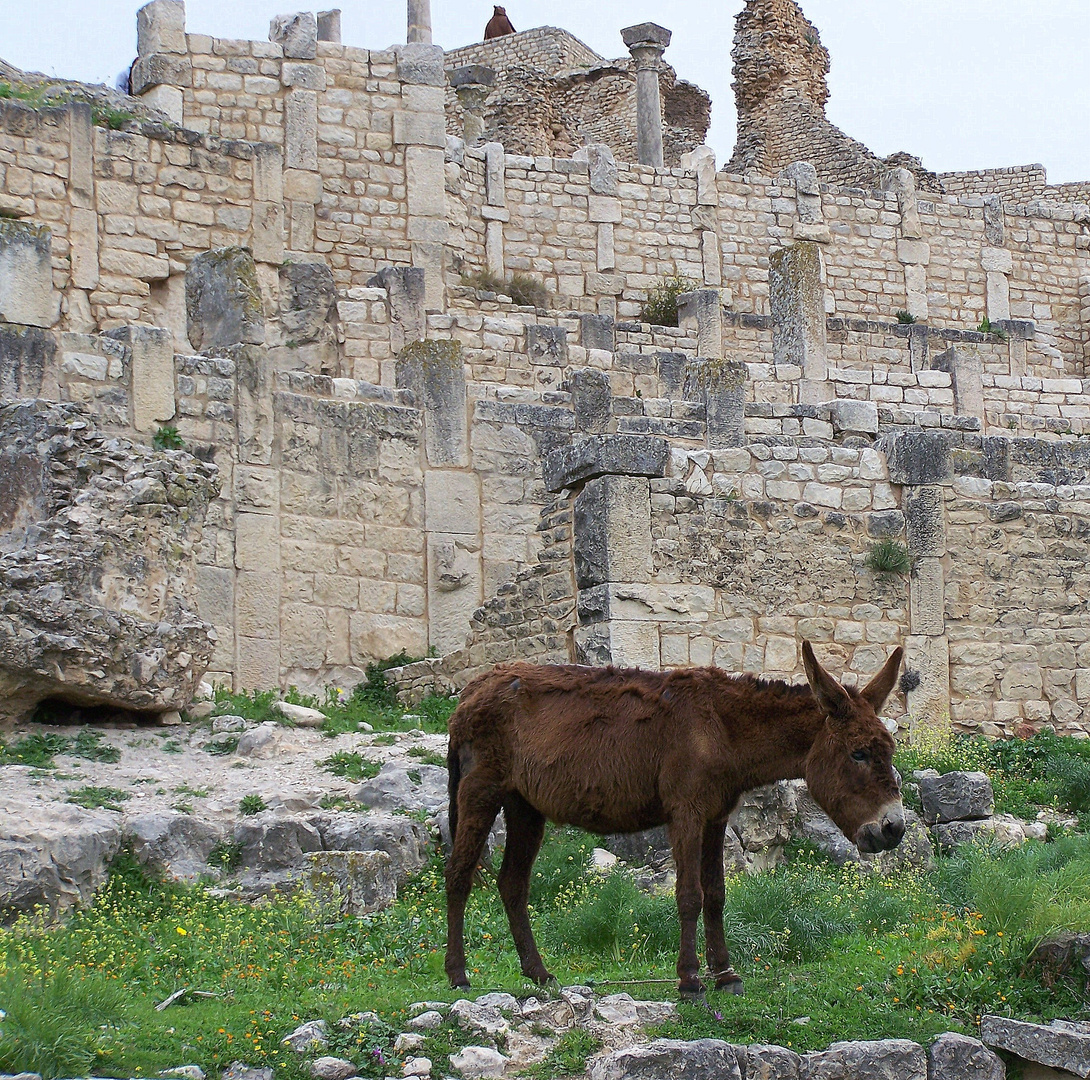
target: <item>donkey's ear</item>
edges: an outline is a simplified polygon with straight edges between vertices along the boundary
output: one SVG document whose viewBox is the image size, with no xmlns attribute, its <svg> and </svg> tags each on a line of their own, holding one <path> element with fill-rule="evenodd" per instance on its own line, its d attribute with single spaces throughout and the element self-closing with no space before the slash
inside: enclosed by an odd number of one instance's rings
<svg viewBox="0 0 1090 1080">
<path fill-rule="evenodd" d="M 860 694 L 872 707 L 876 713 L 880 712 L 895 684 L 904 652 L 903 648 L 898 647 L 890 657 L 880 671 L 862 690 Z"/>
<path fill-rule="evenodd" d="M 807 679 L 819 707 L 826 713 L 830 720 L 846 719 L 851 714 L 852 704 L 850 697 L 838 681 L 826 672 L 817 661 L 809 641 L 804 640 L 802 646 L 804 668 Z"/>
</svg>

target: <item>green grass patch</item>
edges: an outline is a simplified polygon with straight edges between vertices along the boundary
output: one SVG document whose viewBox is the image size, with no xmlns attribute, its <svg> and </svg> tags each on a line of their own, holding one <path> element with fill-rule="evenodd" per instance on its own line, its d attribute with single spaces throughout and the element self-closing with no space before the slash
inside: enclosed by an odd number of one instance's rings
<svg viewBox="0 0 1090 1080">
<path fill-rule="evenodd" d="M 255 794 L 248 794 L 241 799 L 239 803 L 239 809 L 240 813 L 246 816 L 250 816 L 258 814 L 268 809 L 266 802 L 261 795 Z"/>
<path fill-rule="evenodd" d="M 333 754 L 319 762 L 320 767 L 333 775 L 355 781 L 363 781 L 377 776 L 382 767 L 382 762 L 363 757 L 359 752 L 342 751 Z"/>
<path fill-rule="evenodd" d="M 80 788 L 69 790 L 67 794 L 67 802 L 89 809 L 104 809 L 118 811 L 122 809 L 120 803 L 130 800 L 131 794 L 122 790 L 108 786 L 100 786 L 86 785 Z"/>
<path fill-rule="evenodd" d="M 115 763 L 120 760 L 121 752 L 118 748 L 103 742 L 103 732 L 90 728 L 81 728 L 75 737 L 69 737 L 55 732 L 33 733 L 11 743 L 0 742 L 0 765 L 11 764 L 22 764 L 44 769 L 55 769 L 54 755 L 63 754 L 108 763 Z"/>
<path fill-rule="evenodd" d="M 422 763 L 435 766 L 446 767 L 447 762 L 446 755 L 421 747 L 411 747 L 407 752 L 409 756 L 421 761 Z"/>
<path fill-rule="evenodd" d="M 895 539 L 886 537 L 872 544 L 868 551 L 865 561 L 867 568 L 878 574 L 889 576 L 902 576 L 910 573 L 913 565 L 913 559 L 907 547 Z"/>
<path fill-rule="evenodd" d="M 650 290 L 640 312 L 640 320 L 651 325 L 669 326 L 674 327 L 678 326 L 678 297 L 683 294 L 699 287 L 699 282 L 681 275 L 667 276 Z"/>
<path fill-rule="evenodd" d="M 557 1077 L 563 1077 L 579 1075 L 585 1071 L 587 1059 L 601 1048 L 600 1040 L 583 1028 L 570 1028 L 558 1041 L 543 1061 L 529 1068 L 524 1074 L 536 1080 L 553 1080 Z"/>
</svg>

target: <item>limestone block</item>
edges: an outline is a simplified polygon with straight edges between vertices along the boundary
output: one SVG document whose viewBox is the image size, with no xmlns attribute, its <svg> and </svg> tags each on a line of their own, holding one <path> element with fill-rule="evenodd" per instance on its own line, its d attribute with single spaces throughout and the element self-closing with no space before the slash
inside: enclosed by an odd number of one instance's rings
<svg viewBox="0 0 1090 1080">
<path fill-rule="evenodd" d="M 909 550 L 915 557 L 942 556 L 946 551 L 944 500 L 942 487 L 932 486 L 906 488 L 903 497 L 903 502 Z"/>
<path fill-rule="evenodd" d="M 384 267 L 368 281 L 369 286 L 385 289 L 387 294 L 388 316 L 394 328 L 390 345 L 399 352 L 405 345 L 424 339 L 426 332 L 426 278 L 423 268 L 413 267 Z"/>
<path fill-rule="evenodd" d="M 492 206 L 504 206 L 506 202 L 505 173 L 505 158 L 503 146 L 499 143 L 486 143 L 484 147 L 485 159 L 485 182 L 486 204 Z"/>
<path fill-rule="evenodd" d="M 616 263 L 614 231 L 614 226 L 610 223 L 600 223 L 597 232 L 596 257 L 596 263 L 598 271 L 610 271 L 615 269 Z"/>
<path fill-rule="evenodd" d="M 444 151 L 438 148 L 411 146 L 405 151 L 408 211 L 411 216 L 428 217 L 444 217 L 446 212 Z"/>
<path fill-rule="evenodd" d="M 93 164 L 94 128 L 91 107 L 87 102 L 73 102 L 67 106 L 69 114 L 69 192 L 73 207 L 91 208 L 94 204 L 94 185 Z"/>
<path fill-rule="evenodd" d="M 471 616 L 483 601 L 483 587 L 480 552 L 475 536 L 437 534 L 428 536 L 428 642 L 442 655 L 464 647 L 471 624 Z M 429 472 L 428 477 L 443 475 Z"/>
<path fill-rule="evenodd" d="M 717 360 L 694 365 L 694 376 L 698 382 L 705 404 L 707 445 L 714 450 L 743 446 L 746 442 L 744 426 L 747 377 L 747 369 L 744 362 Z"/>
<path fill-rule="evenodd" d="M 274 431 L 274 421 L 272 395 L 272 369 L 266 348 L 246 344 L 233 351 L 237 371 L 238 389 L 237 419 L 240 463 L 255 465 L 270 465 L 272 458 Z"/>
<path fill-rule="evenodd" d="M 719 359 L 723 356 L 722 300 L 719 291 L 714 289 L 703 289 L 681 294 L 678 298 L 679 326 L 697 336 L 697 355 L 702 358 Z"/>
<path fill-rule="evenodd" d="M 1002 274 L 1010 274 L 1013 270 L 1013 256 L 1010 250 L 1003 248 L 986 247 L 981 250 L 981 260 L 982 268 L 987 272 L 994 272 Z"/>
<path fill-rule="evenodd" d="M 802 1068 L 809 1080 L 843 1080 L 866 1077 L 870 1080 L 927 1080 L 927 1058 L 922 1047 L 911 1041 L 900 1039 L 842 1042 L 832 1044 L 827 1051 L 805 1054 Z"/>
<path fill-rule="evenodd" d="M 192 81 L 192 63 L 188 56 L 180 56 L 172 54 L 150 54 L 138 57 L 132 68 L 131 79 L 131 93 L 140 96 L 159 86 L 182 87 L 188 86 Z"/>
<path fill-rule="evenodd" d="M 315 204 L 321 201 L 323 189 L 322 178 L 319 173 L 298 169 L 288 169 L 283 172 L 282 176 L 283 198 L 295 202 L 305 202 Z"/>
<path fill-rule="evenodd" d="M 612 397 L 608 373 L 594 369 L 582 369 L 571 373 L 569 384 L 576 427 L 579 431 L 596 434 L 607 432 L 612 420 Z"/>
<path fill-rule="evenodd" d="M 584 148 L 589 170 L 590 191 L 597 195 L 613 196 L 617 194 L 618 170 L 612 151 L 606 144 L 592 144 Z"/>
<path fill-rule="evenodd" d="M 72 286 L 79 289 L 92 290 L 98 286 L 100 273 L 98 255 L 99 251 L 98 238 L 98 214 L 92 209 L 74 207 L 71 212 L 69 239 L 71 250 Z"/>
<path fill-rule="evenodd" d="M 904 485 L 950 485 L 953 480 L 953 468 L 949 441 L 944 434 L 937 432 L 909 430 L 883 440 L 882 448 L 887 455 L 890 483 Z"/>
<path fill-rule="evenodd" d="M 993 193 L 985 196 L 983 201 L 984 235 L 986 244 L 997 247 L 1002 247 L 1005 242 L 1005 213 L 1003 208 L 1001 196 Z"/>
<path fill-rule="evenodd" d="M 282 265 L 279 270 L 280 298 L 280 319 L 284 337 L 298 344 L 316 341 L 331 333 L 331 321 L 335 318 L 336 286 L 332 272 L 321 257 L 311 261 L 295 261 Z"/>
<path fill-rule="evenodd" d="M 956 821 L 977 820 L 990 817 L 994 808 L 994 794 L 990 780 L 985 773 L 955 770 L 942 775 L 920 774 L 919 779 L 919 788 L 922 805 L 922 818 L 929 825 Z"/>
<path fill-rule="evenodd" d="M 613 664 L 623 667 L 633 667 L 656 670 L 661 668 L 659 628 L 653 623 L 622 620 L 615 620 L 609 624 L 610 656 Z"/>
<path fill-rule="evenodd" d="M 498 278 L 502 278 L 506 272 L 503 222 L 498 220 L 489 220 L 486 226 L 486 265 L 488 272 Z"/>
<path fill-rule="evenodd" d="M 1007 664 L 1000 685 L 1000 695 L 1003 701 L 1036 701 L 1041 699 L 1043 679 L 1040 665 L 1030 661 L 1021 661 Z"/>
<path fill-rule="evenodd" d="M 603 476 L 587 482 L 574 504 L 574 553 L 577 584 L 581 588 L 613 582 L 643 582 L 649 580 L 651 572 L 650 492 L 648 479 L 637 476 Z"/>
<path fill-rule="evenodd" d="M 277 518 L 270 514 L 239 513 L 236 518 L 235 543 L 235 566 L 241 570 L 264 571 L 277 569 L 280 564 L 279 525 Z"/>
<path fill-rule="evenodd" d="M 55 382 L 54 368 L 58 342 L 52 333 L 37 327 L 18 326 L 0 323 L 0 398 L 14 399 L 56 395 L 43 393 L 50 376 Z"/>
<path fill-rule="evenodd" d="M 276 16 L 270 21 L 269 40 L 282 46 L 285 57 L 299 59 L 315 59 L 318 36 L 316 16 L 309 12 L 296 13 Z"/>
<path fill-rule="evenodd" d="M 187 54 L 185 5 L 183 0 L 153 0 L 137 11 L 137 51 L 140 56 L 152 54 Z"/>
<path fill-rule="evenodd" d="M 446 341 L 418 341 L 407 346 L 399 353 L 396 369 L 397 386 L 412 390 L 424 414 L 427 461 L 433 467 L 460 467 L 468 465 L 467 417 L 465 366 L 462 348 L 458 342 Z"/>
<path fill-rule="evenodd" d="M 587 480 L 607 475 L 619 475 L 653 477 L 665 476 L 670 454 L 669 442 L 664 438 L 638 435 L 598 435 L 592 436 L 573 446 L 559 449 L 548 454 L 543 464 L 543 479 L 547 490 L 557 492 Z"/>
<path fill-rule="evenodd" d="M 318 170 L 317 142 L 318 116 L 318 95 L 315 91 L 293 88 L 286 94 L 284 115 L 285 131 L 285 166 L 290 169 Z"/>
<path fill-rule="evenodd" d="M 705 284 L 717 287 L 722 284 L 722 261 L 718 235 L 713 231 L 703 231 L 700 238 L 701 246 L 701 257 Z"/>
<path fill-rule="evenodd" d="M 284 197 L 283 176 L 283 155 L 280 147 L 268 144 L 255 144 L 253 163 L 253 187 L 255 200 L 260 202 L 281 203 Z"/>
<path fill-rule="evenodd" d="M 580 343 L 583 348 L 589 350 L 602 350 L 611 352 L 615 350 L 616 343 L 615 334 L 615 320 L 610 315 L 581 314 L 579 318 L 580 322 Z"/>
<path fill-rule="evenodd" d="M 929 313 L 929 304 L 927 294 L 927 270 L 926 266 L 918 264 L 905 265 L 906 301 L 906 310 L 918 320 L 927 320 Z"/>
<path fill-rule="evenodd" d="M 983 362 L 978 352 L 953 347 L 940 355 L 933 358 L 931 364 L 932 369 L 949 372 L 955 396 L 955 406 L 958 413 L 964 415 L 984 417 Z"/>
<path fill-rule="evenodd" d="M 242 247 L 228 247 L 203 253 L 193 258 L 186 273 L 186 303 L 188 339 L 197 350 L 229 346 L 238 343 L 261 344 L 265 339 L 264 310 L 254 257 Z"/>
<path fill-rule="evenodd" d="M 930 637 L 911 635 L 906 640 L 905 671 L 917 673 L 919 681 L 915 688 L 906 693 L 910 726 L 913 731 L 947 727 L 949 723 L 950 707 L 950 669 L 949 646 L 946 637 Z"/>
<path fill-rule="evenodd" d="M 447 82 L 444 67 L 444 53 L 441 47 L 422 42 L 411 42 L 395 48 L 397 63 L 397 74 L 400 81 L 409 84 L 444 87 Z"/>
<path fill-rule="evenodd" d="M 1005 1017 L 987 1015 L 981 1018 L 980 1029 L 981 1040 L 988 1046 L 1007 1051 L 1027 1061 L 1053 1068 L 1062 1069 L 1084 1078 L 1090 1076 L 1090 1026 L 1056 1019 L 1049 1026 L 1013 1020 Z"/>
<path fill-rule="evenodd" d="M 318 11 L 317 16 L 317 33 L 318 41 L 342 43 L 341 12 L 340 8 L 325 11 Z"/>
<path fill-rule="evenodd" d="M 712 1039 L 702 1039 L 691 1041 L 657 1039 L 649 1044 L 612 1051 L 594 1059 L 589 1070 L 590 1080 L 648 1080 L 652 1078 L 669 1077 L 679 1080 L 695 1080 L 700 1077 L 714 1077 L 718 1080 L 740 1080 L 741 1076 L 735 1048 L 726 1042 Z"/>
<path fill-rule="evenodd" d="M 830 412 L 834 433 L 843 435 L 878 436 L 878 408 L 875 402 L 839 399 L 830 403 Z"/>
<path fill-rule="evenodd" d="M 281 202 L 259 202 L 254 205 L 251 248 L 255 262 L 279 267 L 283 263 L 285 252 L 285 221 L 284 208 Z"/>
<path fill-rule="evenodd" d="M 395 145 L 422 145 L 445 148 L 446 137 L 443 112 L 422 112 L 398 110 L 393 115 L 393 140 Z"/>
<path fill-rule="evenodd" d="M 811 385 L 814 393 L 822 394 L 817 400 L 826 400 L 831 396 L 824 387 L 827 377 L 825 291 L 825 273 L 820 249 L 815 243 L 801 242 L 772 253 L 769 260 L 769 299 L 773 324 L 773 358 L 775 364 L 792 364 L 802 368 L 803 380 Z"/>
<path fill-rule="evenodd" d="M 898 260 L 905 265 L 926 266 L 930 264 L 930 245 L 922 240 L 908 239 L 902 239 L 897 242 Z"/>
<path fill-rule="evenodd" d="M 910 583 L 910 622 L 911 632 L 916 635 L 939 636 L 945 632 L 945 613 L 944 574 L 941 559 L 929 556 L 918 559 L 914 567 Z"/>
<path fill-rule="evenodd" d="M 715 152 L 710 146 L 702 145 L 695 148 L 690 155 L 691 166 L 696 173 L 697 183 L 697 205 L 718 207 L 718 191 L 716 179 L 716 161 Z"/>
<path fill-rule="evenodd" d="M 0 218 L 0 318 L 10 323 L 48 328 L 56 324 L 60 313 L 60 295 L 53 290 L 51 233 L 48 227 L 21 220 Z"/>
<path fill-rule="evenodd" d="M 620 200 L 616 198 L 596 195 L 589 195 L 588 200 L 588 220 L 593 223 L 601 222 L 620 223 L 621 217 Z"/>
<path fill-rule="evenodd" d="M 1000 1058 L 979 1040 L 948 1031 L 940 1036 L 930 1045 L 928 1053 L 929 1080 L 1005 1080 L 1006 1070 Z"/>
<path fill-rule="evenodd" d="M 176 411 L 175 395 L 173 335 L 168 329 L 138 326 L 130 326 L 109 331 L 107 336 L 128 346 L 132 356 L 132 384 L 133 424 L 137 431 L 154 432 L 159 425 L 173 419 Z"/>
<path fill-rule="evenodd" d="M 526 328 L 527 350 L 531 363 L 555 367 L 566 367 L 568 362 L 567 330 L 563 327 L 538 324 L 528 324 Z"/>
<path fill-rule="evenodd" d="M 184 119 L 184 92 L 182 88 L 169 85 L 157 85 L 146 91 L 142 96 L 142 100 L 149 106 L 163 113 L 172 122 L 181 126 Z"/>
<path fill-rule="evenodd" d="M 478 535 L 481 529 L 481 514 L 479 481 L 476 473 L 461 473 L 448 470 L 429 470 L 425 475 L 425 527 L 430 532 Z"/>
<path fill-rule="evenodd" d="M 284 86 L 323 92 L 327 87 L 325 71 L 323 65 L 312 63 L 298 63 L 284 62 L 281 67 L 280 79 Z"/>
<path fill-rule="evenodd" d="M 987 314 L 990 321 L 997 322 L 1002 322 L 1010 319 L 1011 314 L 1010 299 L 1010 285 L 1008 276 L 1003 273 L 989 271 L 986 275 L 986 294 Z"/>
</svg>

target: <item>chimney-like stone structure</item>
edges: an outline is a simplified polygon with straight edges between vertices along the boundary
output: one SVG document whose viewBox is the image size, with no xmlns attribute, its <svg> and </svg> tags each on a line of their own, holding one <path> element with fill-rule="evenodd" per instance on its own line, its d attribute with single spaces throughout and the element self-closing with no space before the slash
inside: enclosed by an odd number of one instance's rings
<svg viewBox="0 0 1090 1080">
<path fill-rule="evenodd" d="M 483 140 L 485 128 L 484 112 L 487 99 L 495 82 L 495 74 L 492 68 L 482 65 L 474 64 L 455 68 L 450 76 L 450 83 L 456 94 L 463 111 L 463 138 L 467 146 L 479 146 Z"/>
<path fill-rule="evenodd" d="M 637 135 L 639 163 L 660 168 L 664 167 L 662 106 L 659 83 L 659 74 L 662 56 L 672 37 L 672 32 L 654 23 L 643 23 L 621 30 L 622 38 L 636 62 L 637 100 Z"/>
<path fill-rule="evenodd" d="M 430 0 L 407 0 L 407 43 L 413 43 L 432 44 L 432 29 L 430 5 Z"/>
</svg>

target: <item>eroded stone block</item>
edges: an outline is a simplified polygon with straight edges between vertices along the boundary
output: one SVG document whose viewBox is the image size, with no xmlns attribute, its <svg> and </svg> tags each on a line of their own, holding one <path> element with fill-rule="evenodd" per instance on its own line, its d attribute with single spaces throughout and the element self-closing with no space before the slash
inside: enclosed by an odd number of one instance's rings
<svg viewBox="0 0 1090 1080">
<path fill-rule="evenodd" d="M 187 336 L 195 349 L 202 350 L 240 344 L 262 344 L 265 339 L 264 310 L 259 282 L 253 256 L 245 248 L 229 247 L 203 253 L 193 258 L 186 273 Z"/>
<path fill-rule="evenodd" d="M 60 295 L 53 290 L 51 235 L 49 227 L 26 221 L 0 218 L 0 318 L 10 323 L 47 328 L 54 326 L 59 317 Z"/>
</svg>

